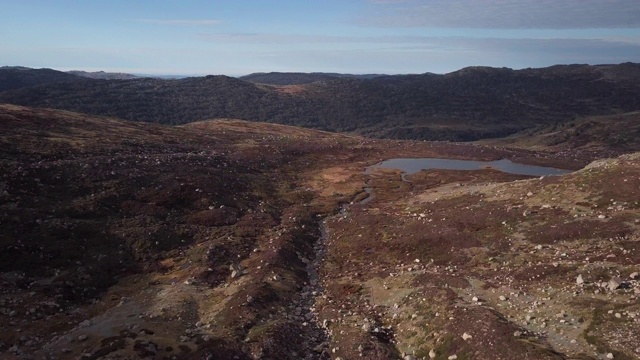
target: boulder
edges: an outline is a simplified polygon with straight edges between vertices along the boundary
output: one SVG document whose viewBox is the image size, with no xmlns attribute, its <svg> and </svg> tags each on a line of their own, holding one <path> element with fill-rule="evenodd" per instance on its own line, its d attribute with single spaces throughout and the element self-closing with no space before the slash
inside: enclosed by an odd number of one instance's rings
<svg viewBox="0 0 640 360">
<path fill-rule="evenodd" d="M 613 291 L 614 290 L 618 289 L 622 285 L 622 281 L 620 278 L 620 277 L 615 276 L 610 279 L 607 285 L 609 290 Z"/>
</svg>

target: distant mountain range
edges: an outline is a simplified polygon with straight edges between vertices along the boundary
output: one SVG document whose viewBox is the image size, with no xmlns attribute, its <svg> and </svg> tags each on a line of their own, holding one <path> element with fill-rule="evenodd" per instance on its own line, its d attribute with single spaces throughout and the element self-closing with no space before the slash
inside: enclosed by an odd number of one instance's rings
<svg viewBox="0 0 640 360">
<path fill-rule="evenodd" d="M 92 72 L 80 71 L 75 70 L 73 71 L 68 71 L 67 73 L 83 77 L 95 79 L 114 80 L 119 80 L 134 79 L 138 77 L 138 76 L 130 74 L 124 73 L 115 73 L 100 71 L 96 72 Z"/>
<path fill-rule="evenodd" d="M 378 74 L 366 74 L 358 75 L 350 74 L 328 73 L 317 72 L 311 73 L 283 72 L 270 72 L 268 73 L 254 73 L 239 77 L 239 79 L 255 83 L 269 84 L 274 85 L 293 85 L 306 84 L 319 81 L 325 81 L 342 78 L 365 79 L 371 79 L 385 75 Z"/>
<path fill-rule="evenodd" d="M 473 140 L 507 135 L 541 126 L 569 121 L 579 116 L 616 114 L 640 110 L 640 64 L 626 63 L 617 65 L 561 65 L 538 69 L 511 70 L 506 68 L 472 67 L 443 75 L 430 74 L 404 75 L 362 75 L 281 73 L 253 74 L 239 79 L 225 76 L 211 76 L 169 80 L 146 78 L 135 78 L 127 80 L 95 80 L 47 69 L 0 68 L 0 102 L 39 107 L 47 107 L 100 115 L 114 116 L 128 120 L 170 124 L 181 124 L 209 118 L 233 118 L 293 125 L 336 131 L 352 132 L 374 137 L 431 140 Z"/>
</svg>

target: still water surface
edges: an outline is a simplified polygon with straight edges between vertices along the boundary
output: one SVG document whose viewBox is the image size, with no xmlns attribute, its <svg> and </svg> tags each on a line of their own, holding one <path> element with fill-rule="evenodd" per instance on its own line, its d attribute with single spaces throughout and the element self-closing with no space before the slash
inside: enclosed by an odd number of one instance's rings
<svg viewBox="0 0 640 360">
<path fill-rule="evenodd" d="M 567 170 L 554 168 L 516 163 L 506 159 L 494 161 L 483 161 L 457 160 L 437 158 L 396 158 L 383 161 L 375 165 L 367 167 L 366 172 L 368 173 L 376 169 L 398 169 L 403 171 L 405 175 L 412 174 L 422 170 L 435 169 L 460 170 L 479 170 L 489 168 L 512 174 L 535 176 L 543 176 L 560 175 L 572 172 L 571 170 Z"/>
</svg>

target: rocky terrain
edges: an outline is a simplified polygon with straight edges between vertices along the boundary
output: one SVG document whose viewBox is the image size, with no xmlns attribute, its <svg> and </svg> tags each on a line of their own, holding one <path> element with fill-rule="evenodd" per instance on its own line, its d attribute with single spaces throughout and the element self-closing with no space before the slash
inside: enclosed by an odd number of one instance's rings
<svg viewBox="0 0 640 360">
<path fill-rule="evenodd" d="M 143 78 L 124 80 L 95 80 L 77 76 L 62 83 L 59 78 L 72 75 L 45 69 L 14 71 L 0 68 L 0 102 L 26 106 L 53 108 L 103 116 L 112 116 L 128 120 L 168 124 L 182 124 L 209 118 L 236 118 L 253 121 L 275 123 L 356 134 L 377 138 L 424 140 L 468 141 L 502 137 L 526 130 L 569 123 L 578 117 L 614 115 L 640 110 L 640 64 L 625 63 L 616 65 L 567 65 L 536 69 L 513 70 L 505 68 L 471 67 L 443 75 L 431 74 L 351 77 L 337 74 L 268 74 L 249 76 L 245 80 L 223 76 L 209 76 L 170 80 Z M 46 77 L 41 74 L 49 71 L 57 74 Z M 271 85 L 249 81 L 278 83 L 283 85 Z M 14 76 L 21 76 L 29 81 L 22 81 Z"/>
<path fill-rule="evenodd" d="M 638 244 L 640 233 L 640 155 L 612 149 L 613 158 L 601 160 L 596 152 L 565 149 L 526 149 L 521 145 L 376 140 L 279 125 L 222 119 L 172 126 L 138 123 L 55 110 L 0 105 L 0 298 L 0 358 L 5 359 L 509 359 L 635 359 L 640 357 L 640 288 Z M 486 160 L 505 159 L 578 171 L 558 177 L 525 177 L 488 169 L 476 171 L 429 170 L 406 176 L 391 168 L 364 172 L 367 166 L 395 157 L 435 157 Z"/>
</svg>

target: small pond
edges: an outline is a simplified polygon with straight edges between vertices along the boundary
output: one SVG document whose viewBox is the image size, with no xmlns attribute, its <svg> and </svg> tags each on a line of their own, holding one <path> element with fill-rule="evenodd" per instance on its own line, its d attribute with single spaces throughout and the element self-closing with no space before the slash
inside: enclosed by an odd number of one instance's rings
<svg viewBox="0 0 640 360">
<path fill-rule="evenodd" d="M 370 166 L 366 168 L 366 172 L 368 173 L 376 169 L 398 169 L 404 171 L 404 175 L 413 174 L 422 170 L 435 169 L 458 170 L 469 170 L 494 169 L 507 173 L 513 174 L 535 176 L 545 176 L 560 175 L 572 172 L 572 170 L 566 170 L 554 168 L 516 163 L 506 159 L 494 161 L 481 161 L 459 160 L 436 158 L 397 158 L 383 161 L 375 165 Z"/>
</svg>

